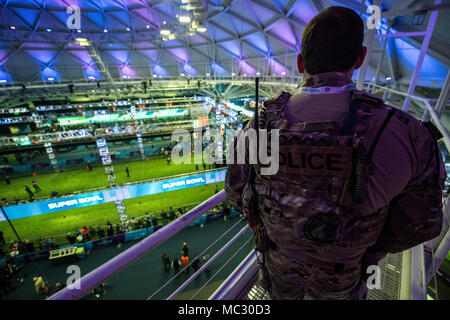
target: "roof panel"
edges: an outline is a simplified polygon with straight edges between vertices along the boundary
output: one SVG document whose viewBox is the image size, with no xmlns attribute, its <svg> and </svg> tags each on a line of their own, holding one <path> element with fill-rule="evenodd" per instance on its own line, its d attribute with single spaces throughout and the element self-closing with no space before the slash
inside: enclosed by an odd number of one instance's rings
<svg viewBox="0 0 450 320">
<path fill-rule="evenodd" d="M 312 4 L 308 1 L 296 1 L 292 10 L 292 15 L 297 18 L 306 23 L 307 23 L 318 13 L 317 11 Z"/>
</svg>

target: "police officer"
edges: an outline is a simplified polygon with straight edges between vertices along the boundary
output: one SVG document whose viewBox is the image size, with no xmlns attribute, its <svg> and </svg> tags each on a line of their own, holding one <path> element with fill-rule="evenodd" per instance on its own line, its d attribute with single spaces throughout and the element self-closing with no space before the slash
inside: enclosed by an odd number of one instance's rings
<svg viewBox="0 0 450 320">
<path fill-rule="evenodd" d="M 298 94 L 282 93 L 276 98 L 265 101 L 259 116 L 259 128 L 279 129 L 279 170 L 268 176 L 262 174 L 261 165 L 228 164 L 225 185 L 225 191 L 233 207 L 246 216 L 250 227 L 256 234 L 256 246 L 263 255 L 261 266 L 261 283 L 273 299 L 303 299 L 306 294 L 314 299 L 365 299 L 367 294 L 365 279 L 368 265 L 375 264 L 388 253 L 397 253 L 436 237 L 442 229 L 442 191 L 446 174 L 437 144 L 438 132 L 430 123 L 424 124 L 407 113 L 385 105 L 379 97 L 357 90 L 351 79 L 354 71 L 362 65 L 367 51 L 363 46 L 364 26 L 362 19 L 352 10 L 342 7 L 330 7 L 313 18 L 304 29 L 301 52 L 297 58 L 298 71 L 304 75 Z M 245 138 L 245 132 L 255 125 L 250 120 L 235 140 L 234 146 Z M 248 178 L 251 172 L 255 172 L 253 181 Z M 250 144 L 246 143 L 246 156 Z"/>
</svg>

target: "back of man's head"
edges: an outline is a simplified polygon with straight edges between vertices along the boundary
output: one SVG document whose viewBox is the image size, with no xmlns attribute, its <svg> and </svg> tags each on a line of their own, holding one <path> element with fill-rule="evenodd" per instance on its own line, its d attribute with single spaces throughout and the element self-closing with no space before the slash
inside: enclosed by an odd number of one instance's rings
<svg viewBox="0 0 450 320">
<path fill-rule="evenodd" d="M 360 16 L 354 10 L 344 7 L 336 6 L 332 6 L 315 16 L 307 25 L 303 33 L 301 54 L 303 58 L 305 70 L 308 74 L 315 74 L 327 72 L 344 72 L 350 70 L 354 65 L 358 57 L 361 53 L 364 36 L 364 24 Z"/>
</svg>

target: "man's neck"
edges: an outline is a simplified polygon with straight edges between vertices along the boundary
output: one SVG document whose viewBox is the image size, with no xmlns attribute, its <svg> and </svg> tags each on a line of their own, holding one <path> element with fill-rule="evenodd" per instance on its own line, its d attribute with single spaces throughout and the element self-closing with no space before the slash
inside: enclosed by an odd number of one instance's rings
<svg viewBox="0 0 450 320">
<path fill-rule="evenodd" d="M 344 74 L 350 79 L 352 79 L 354 72 L 355 71 L 354 68 L 351 68 L 351 69 L 345 72 L 339 72 Z M 305 71 L 303 74 L 303 78 L 305 79 L 311 77 L 311 75 Z M 337 72 L 339 71 L 334 71 Z"/>
<path fill-rule="evenodd" d="M 352 78 L 348 76 L 353 73 L 349 72 L 341 73 L 343 72 L 328 72 L 324 73 L 310 75 L 304 72 L 303 82 L 299 85 L 302 87 L 313 87 L 318 88 L 316 87 L 331 86 L 341 86 L 352 83 Z"/>
</svg>

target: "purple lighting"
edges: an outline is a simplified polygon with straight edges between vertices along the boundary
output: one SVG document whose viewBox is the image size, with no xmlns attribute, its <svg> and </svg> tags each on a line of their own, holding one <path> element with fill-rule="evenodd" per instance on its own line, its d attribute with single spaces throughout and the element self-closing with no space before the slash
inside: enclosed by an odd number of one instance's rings
<svg viewBox="0 0 450 320">
<path fill-rule="evenodd" d="M 2 68 L 0 68 L 0 84 L 3 84 L 11 82 L 11 80 L 9 74 Z"/>
<path fill-rule="evenodd" d="M 307 23 L 318 13 L 310 4 L 308 1 L 296 1 L 293 8 L 292 15 Z"/>
<path fill-rule="evenodd" d="M 131 67 L 127 65 L 124 65 L 119 68 L 119 71 L 122 78 L 130 79 L 133 78 L 137 78 L 138 75 L 137 74 Z"/>
<path fill-rule="evenodd" d="M 0 50 L 0 65 L 1 65 L 7 60 L 6 58 L 9 52 L 6 50 Z"/>
<path fill-rule="evenodd" d="M 269 48 L 268 48 L 265 40 L 263 35 L 259 33 L 254 33 L 256 34 L 252 34 L 246 37 L 247 40 L 260 50 L 267 53 L 269 50 Z"/>
<path fill-rule="evenodd" d="M 166 77 L 168 76 L 168 72 L 163 68 L 159 65 L 155 65 L 153 68 L 153 76 L 157 75 L 158 76 L 162 77 Z"/>
<path fill-rule="evenodd" d="M 44 67 L 41 72 L 41 76 L 43 77 L 45 81 L 57 81 L 59 78 L 59 76 L 56 70 L 50 67 Z"/>
<path fill-rule="evenodd" d="M 183 69 L 184 73 L 185 73 L 190 76 L 196 76 L 197 74 L 197 72 L 193 67 L 186 63 L 185 65 L 184 63 Z"/>
<path fill-rule="evenodd" d="M 236 57 L 241 57 L 241 52 L 239 44 L 236 41 L 232 40 L 230 41 L 228 41 L 218 44 L 223 47 L 223 49 L 227 51 Z"/>
<path fill-rule="evenodd" d="M 89 54 L 87 50 L 68 50 L 67 52 L 75 57 L 81 62 L 86 65 L 90 65 L 93 64 L 93 60 L 91 56 Z"/>
<path fill-rule="evenodd" d="M 212 63 L 211 66 L 212 71 L 218 76 L 225 76 L 227 75 L 227 71 L 221 66 L 215 63 Z"/>
<path fill-rule="evenodd" d="M 277 38 L 281 40 L 292 48 L 296 48 L 297 46 L 297 42 L 296 37 L 292 32 L 292 30 L 287 21 L 280 20 L 272 25 L 270 28 L 270 32 L 276 36 Z"/>
<path fill-rule="evenodd" d="M 244 60 L 241 60 L 239 63 L 239 68 L 242 74 L 246 76 L 254 76 L 256 75 L 256 71 L 249 63 Z"/>
<path fill-rule="evenodd" d="M 86 66 L 84 69 L 84 74 L 87 79 L 92 80 L 96 79 L 99 80 L 103 78 L 102 75 L 95 67 L 91 66 Z"/>
<path fill-rule="evenodd" d="M 268 66 L 270 70 L 270 72 L 274 73 L 278 76 L 285 75 L 289 75 L 289 71 L 280 63 L 274 59 L 272 58 L 271 57 L 268 61 Z M 283 73 L 284 71 L 284 75 Z"/>
<path fill-rule="evenodd" d="M 48 64 L 52 61 L 56 54 L 56 51 L 38 50 L 26 50 L 27 53 L 30 54 L 33 58 L 37 60 L 43 64 L 47 65 Z"/>
<path fill-rule="evenodd" d="M 129 51 L 123 50 L 108 50 L 107 52 L 110 54 L 113 59 L 117 62 L 121 64 L 126 64 L 129 58 Z"/>
<path fill-rule="evenodd" d="M 153 61 L 156 61 L 158 57 L 159 50 L 155 49 L 156 50 L 139 50 L 137 51 Z"/>
<path fill-rule="evenodd" d="M 185 48 L 174 48 L 172 49 L 171 49 L 166 50 L 178 60 L 178 61 L 183 62 L 187 62 L 188 60 L 188 56 L 187 52 Z"/>
</svg>

